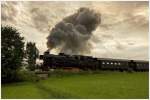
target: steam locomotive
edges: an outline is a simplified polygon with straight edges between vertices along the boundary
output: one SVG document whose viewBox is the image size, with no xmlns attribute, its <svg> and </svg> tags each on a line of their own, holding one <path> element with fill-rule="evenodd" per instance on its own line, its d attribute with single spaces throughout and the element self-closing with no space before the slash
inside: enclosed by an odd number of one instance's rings
<svg viewBox="0 0 150 100">
<path fill-rule="evenodd" d="M 59 53 L 59 55 L 57 55 L 49 54 L 49 52 L 45 52 L 44 55 L 40 55 L 40 59 L 43 60 L 43 65 L 42 69 L 46 71 L 50 69 L 59 69 L 68 68 L 72 69 L 73 68 L 77 68 L 81 70 L 103 70 L 120 71 L 149 71 L 149 62 L 147 61 L 137 60 L 133 60 L 117 59 L 100 58 L 94 58 L 90 56 L 74 55 L 67 55 L 63 53 Z"/>
</svg>

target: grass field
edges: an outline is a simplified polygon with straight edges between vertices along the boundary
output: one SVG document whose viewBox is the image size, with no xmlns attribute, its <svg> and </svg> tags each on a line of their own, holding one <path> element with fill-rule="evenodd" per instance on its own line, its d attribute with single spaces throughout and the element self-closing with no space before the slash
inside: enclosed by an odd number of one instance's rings
<svg viewBox="0 0 150 100">
<path fill-rule="evenodd" d="M 48 98 L 119 98 L 125 98 L 123 99 L 130 98 L 139 98 L 139 99 L 143 98 L 148 98 L 148 72 L 136 72 L 132 73 L 122 72 L 99 72 L 101 73 L 89 74 L 90 73 L 81 74 L 60 76 L 60 77 L 53 76 L 45 80 L 42 80 L 38 82 L 28 82 L 16 83 L 4 85 L 2 85 L 2 98 L 43 98 L 41 99 Z"/>
</svg>

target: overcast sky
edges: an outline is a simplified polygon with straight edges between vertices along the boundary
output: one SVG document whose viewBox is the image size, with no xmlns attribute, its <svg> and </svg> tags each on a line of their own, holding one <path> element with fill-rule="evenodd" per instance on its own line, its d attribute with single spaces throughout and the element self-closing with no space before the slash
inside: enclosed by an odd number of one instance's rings
<svg viewBox="0 0 150 100">
<path fill-rule="evenodd" d="M 149 23 L 148 18 L 149 18 L 148 13 L 148 1 L 136 1 L 132 2 L 130 1 L 124 2 L 126 1 L 114 2 L 116 1 L 110 2 L 73 2 L 52 2 L 48 1 L 40 2 L 41 1 L 35 2 L 26 1 L 22 2 L 20 1 L 10 2 L 6 2 L 2 1 L 1 16 L 2 25 L 10 25 L 16 27 L 21 33 L 21 35 L 25 37 L 25 42 L 30 41 L 35 42 L 41 54 L 47 50 L 46 41 L 47 43 L 46 37 L 50 34 L 50 30 L 60 21 L 65 17 L 70 15 L 74 13 L 81 7 L 87 7 L 93 9 L 97 12 L 101 14 L 101 23 L 95 31 L 93 31 L 93 35 L 91 39 L 93 40 L 93 47 L 90 54 L 88 54 L 96 57 L 109 58 L 135 59 L 144 60 L 148 60 L 148 27 Z M 51 53 L 56 53 L 55 48 Z"/>
</svg>

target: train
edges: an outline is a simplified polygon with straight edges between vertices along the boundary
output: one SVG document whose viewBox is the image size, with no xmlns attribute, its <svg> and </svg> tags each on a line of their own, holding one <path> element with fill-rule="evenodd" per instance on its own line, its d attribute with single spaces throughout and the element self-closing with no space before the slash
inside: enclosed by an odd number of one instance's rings
<svg viewBox="0 0 150 100">
<path fill-rule="evenodd" d="M 48 51 L 43 54 L 45 55 L 40 55 L 40 59 L 44 61 L 43 62 L 42 70 L 47 71 L 50 69 L 72 69 L 87 70 L 93 70 L 93 71 L 98 70 L 102 70 L 119 71 L 131 71 L 129 72 L 136 71 L 149 71 L 149 61 L 141 60 L 136 60 L 120 59 L 102 58 L 95 58 L 91 56 L 75 55 L 69 55 L 62 53 L 57 54 L 59 55 L 50 54 Z"/>
</svg>

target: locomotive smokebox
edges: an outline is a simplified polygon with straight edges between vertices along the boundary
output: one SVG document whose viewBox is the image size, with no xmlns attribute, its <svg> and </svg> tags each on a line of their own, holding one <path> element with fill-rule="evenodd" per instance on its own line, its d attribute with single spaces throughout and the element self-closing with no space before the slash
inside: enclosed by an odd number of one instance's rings
<svg viewBox="0 0 150 100">
<path fill-rule="evenodd" d="M 43 55 L 47 55 L 50 54 L 50 50 L 49 49 L 43 53 L 45 54 Z"/>
<path fill-rule="evenodd" d="M 43 55 L 40 55 L 39 59 L 42 60 L 43 60 Z"/>
<path fill-rule="evenodd" d="M 44 55 L 40 55 L 39 59 L 43 60 L 41 59 L 43 59 L 45 55 L 49 55 L 50 53 L 50 51 L 48 50 L 44 52 Z"/>
<path fill-rule="evenodd" d="M 47 55 L 50 54 L 49 51 L 47 51 L 43 53 L 45 54 L 43 55 Z"/>
</svg>

